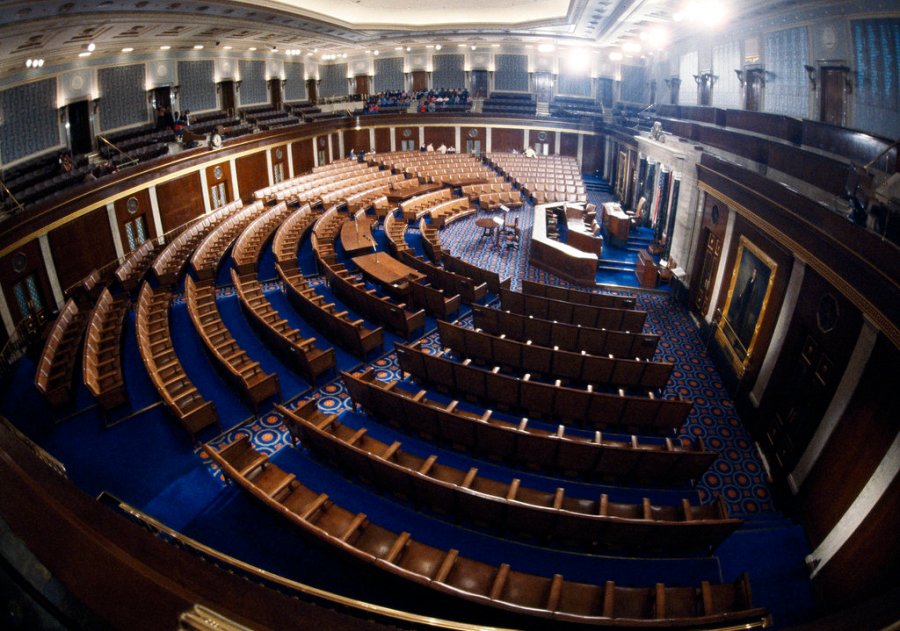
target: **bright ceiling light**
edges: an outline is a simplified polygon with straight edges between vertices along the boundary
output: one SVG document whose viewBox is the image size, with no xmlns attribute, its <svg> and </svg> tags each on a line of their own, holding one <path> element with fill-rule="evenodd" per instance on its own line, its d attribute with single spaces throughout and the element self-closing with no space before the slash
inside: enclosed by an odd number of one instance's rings
<svg viewBox="0 0 900 631">
<path fill-rule="evenodd" d="M 79 57 L 85 58 L 83 57 L 89 57 L 92 53 L 89 51 L 85 51 L 80 53 L 79 52 Z"/>
<path fill-rule="evenodd" d="M 499 43 L 495 43 L 491 45 L 494 48 L 499 48 L 500 46 L 500 44 Z"/>
<path fill-rule="evenodd" d="M 204 48 L 205 47 L 201 44 L 197 44 L 192 47 L 196 50 L 200 50 Z"/>
<path fill-rule="evenodd" d="M 442 45 L 440 44 L 436 44 L 435 46 L 435 50 L 440 50 L 442 49 Z"/>
<path fill-rule="evenodd" d="M 476 45 L 472 45 L 471 48 L 472 51 L 474 51 L 478 48 L 477 47 Z"/>
<path fill-rule="evenodd" d="M 624 54 L 620 51 L 614 51 L 610 53 L 609 58 L 612 61 L 618 61 L 622 60 Z"/>
<path fill-rule="evenodd" d="M 224 48 L 222 49 L 227 50 L 232 50 L 233 47 L 229 45 L 226 45 L 222 47 Z"/>
<path fill-rule="evenodd" d="M 258 49 L 255 47 L 249 47 L 248 50 L 252 52 L 254 52 Z"/>
<path fill-rule="evenodd" d="M 87 49 L 89 52 L 93 52 L 96 48 L 96 44 L 93 42 L 92 42 L 88 44 Z"/>
<path fill-rule="evenodd" d="M 171 49 L 171 46 L 167 45 L 162 45 L 161 47 L 160 45 L 160 50 L 166 51 Z"/>
<path fill-rule="evenodd" d="M 638 42 L 630 41 L 623 44 L 622 48 L 625 53 L 631 54 L 635 54 L 641 52 L 641 46 Z"/>
<path fill-rule="evenodd" d="M 538 47 L 538 51 L 542 53 L 550 53 L 554 51 L 556 47 L 552 44 L 548 44 L 544 43 L 546 44 L 540 44 Z"/>
<path fill-rule="evenodd" d="M 402 46 L 398 46 L 393 49 L 396 51 L 402 51 L 403 49 L 403 47 Z"/>
<path fill-rule="evenodd" d="M 25 64 L 27 68 L 31 68 L 34 62 L 33 61 L 33 60 L 29 58 L 29 59 L 26 60 L 26 64 Z"/>
<path fill-rule="evenodd" d="M 411 47 L 409 46 L 406 47 L 406 52 L 411 52 Z"/>
<path fill-rule="evenodd" d="M 133 52 L 135 48 L 131 47 L 126 47 L 121 49 L 121 52 L 126 53 Z"/>
<path fill-rule="evenodd" d="M 568 64 L 570 70 L 578 72 L 586 70 L 588 67 L 588 63 L 589 59 L 586 51 L 580 48 L 573 48 L 568 53 Z"/>
<path fill-rule="evenodd" d="M 463 43 L 457 45 L 459 46 L 457 47 L 461 48 L 465 48 L 467 45 Z"/>
<path fill-rule="evenodd" d="M 374 50 L 373 53 L 374 56 L 377 56 L 381 53 L 377 50 Z"/>
</svg>

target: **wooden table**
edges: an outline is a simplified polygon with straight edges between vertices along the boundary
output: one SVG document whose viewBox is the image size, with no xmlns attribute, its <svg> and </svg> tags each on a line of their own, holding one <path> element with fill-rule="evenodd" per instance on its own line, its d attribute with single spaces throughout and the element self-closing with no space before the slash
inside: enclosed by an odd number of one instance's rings
<svg viewBox="0 0 900 631">
<path fill-rule="evenodd" d="M 500 229 L 503 225 L 504 221 L 502 217 L 496 216 L 498 217 L 483 217 L 476 219 L 475 224 L 482 229 L 480 240 L 486 237 L 493 238 L 496 243 L 499 238 L 499 233 Z"/>
<path fill-rule="evenodd" d="M 423 280 L 425 275 L 408 266 L 384 252 L 376 252 L 370 254 L 354 257 L 352 260 L 365 275 L 382 284 L 388 291 L 401 295 L 409 294 L 409 280 Z"/>
<path fill-rule="evenodd" d="M 372 220 L 366 217 L 361 217 L 357 219 L 345 222 L 342 226 L 340 237 L 342 245 L 346 253 L 351 256 L 358 254 L 361 252 L 372 250 L 375 243 L 371 230 Z"/>
</svg>

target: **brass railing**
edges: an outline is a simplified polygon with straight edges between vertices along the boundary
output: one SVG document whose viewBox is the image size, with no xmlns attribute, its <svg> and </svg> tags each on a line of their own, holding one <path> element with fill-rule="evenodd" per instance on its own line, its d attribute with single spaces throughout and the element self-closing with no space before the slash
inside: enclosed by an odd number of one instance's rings
<svg viewBox="0 0 900 631">
<path fill-rule="evenodd" d="M 124 160 L 120 166 L 133 166 L 139 162 L 139 158 L 128 158 L 126 153 L 113 143 L 101 135 L 98 135 L 97 138 L 105 144 L 115 150 Z"/>
</svg>

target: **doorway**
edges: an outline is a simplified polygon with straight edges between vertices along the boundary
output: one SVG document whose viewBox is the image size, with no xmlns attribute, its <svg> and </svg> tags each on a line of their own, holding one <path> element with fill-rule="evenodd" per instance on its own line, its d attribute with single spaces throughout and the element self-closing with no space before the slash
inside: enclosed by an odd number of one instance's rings
<svg viewBox="0 0 900 631">
<path fill-rule="evenodd" d="M 845 117 L 845 93 L 849 68 L 842 66 L 822 66 L 819 73 L 821 86 L 820 103 L 820 121 L 839 126 L 843 126 Z"/>
<path fill-rule="evenodd" d="M 170 109 L 172 108 L 171 93 L 171 88 L 167 85 L 162 87 L 153 88 L 153 103 L 152 103 L 154 110 L 158 110 L 161 107 Z"/>
<path fill-rule="evenodd" d="M 486 98 L 488 91 L 488 70 L 473 70 L 471 73 L 471 94 L 473 98 Z"/>
<path fill-rule="evenodd" d="M 745 110 L 757 112 L 762 110 L 762 93 L 764 85 L 764 70 L 757 68 L 751 68 L 746 70 L 745 96 Z"/>
<path fill-rule="evenodd" d="M 71 103 L 67 106 L 67 128 L 69 144 L 73 155 L 90 153 L 93 149 L 93 136 L 91 128 L 90 109 L 90 105 L 88 100 L 84 100 Z"/>
<path fill-rule="evenodd" d="M 481 140 L 476 140 L 468 139 L 466 142 L 466 153 L 473 155 L 480 157 L 481 153 Z"/>
<path fill-rule="evenodd" d="M 274 110 L 281 110 L 283 103 L 281 80 L 277 78 L 274 78 L 269 81 L 270 102 Z"/>
<path fill-rule="evenodd" d="M 712 75 L 710 72 L 702 72 L 699 76 L 698 82 L 699 90 L 699 105 L 704 106 L 711 106 Z"/>
<path fill-rule="evenodd" d="M 233 79 L 220 82 L 221 104 L 221 109 L 228 113 L 230 115 L 234 115 L 236 102 L 235 95 L 235 87 Z"/>
</svg>

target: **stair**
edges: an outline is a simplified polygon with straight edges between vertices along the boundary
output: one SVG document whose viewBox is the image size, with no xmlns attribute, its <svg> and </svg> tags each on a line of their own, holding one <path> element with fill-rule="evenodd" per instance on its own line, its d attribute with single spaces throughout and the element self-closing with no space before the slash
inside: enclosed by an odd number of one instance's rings
<svg viewBox="0 0 900 631">
<path fill-rule="evenodd" d="M 536 116 L 542 116 L 549 117 L 550 115 L 549 107 L 549 103 L 544 103 L 538 102 L 536 105 Z"/>
</svg>

